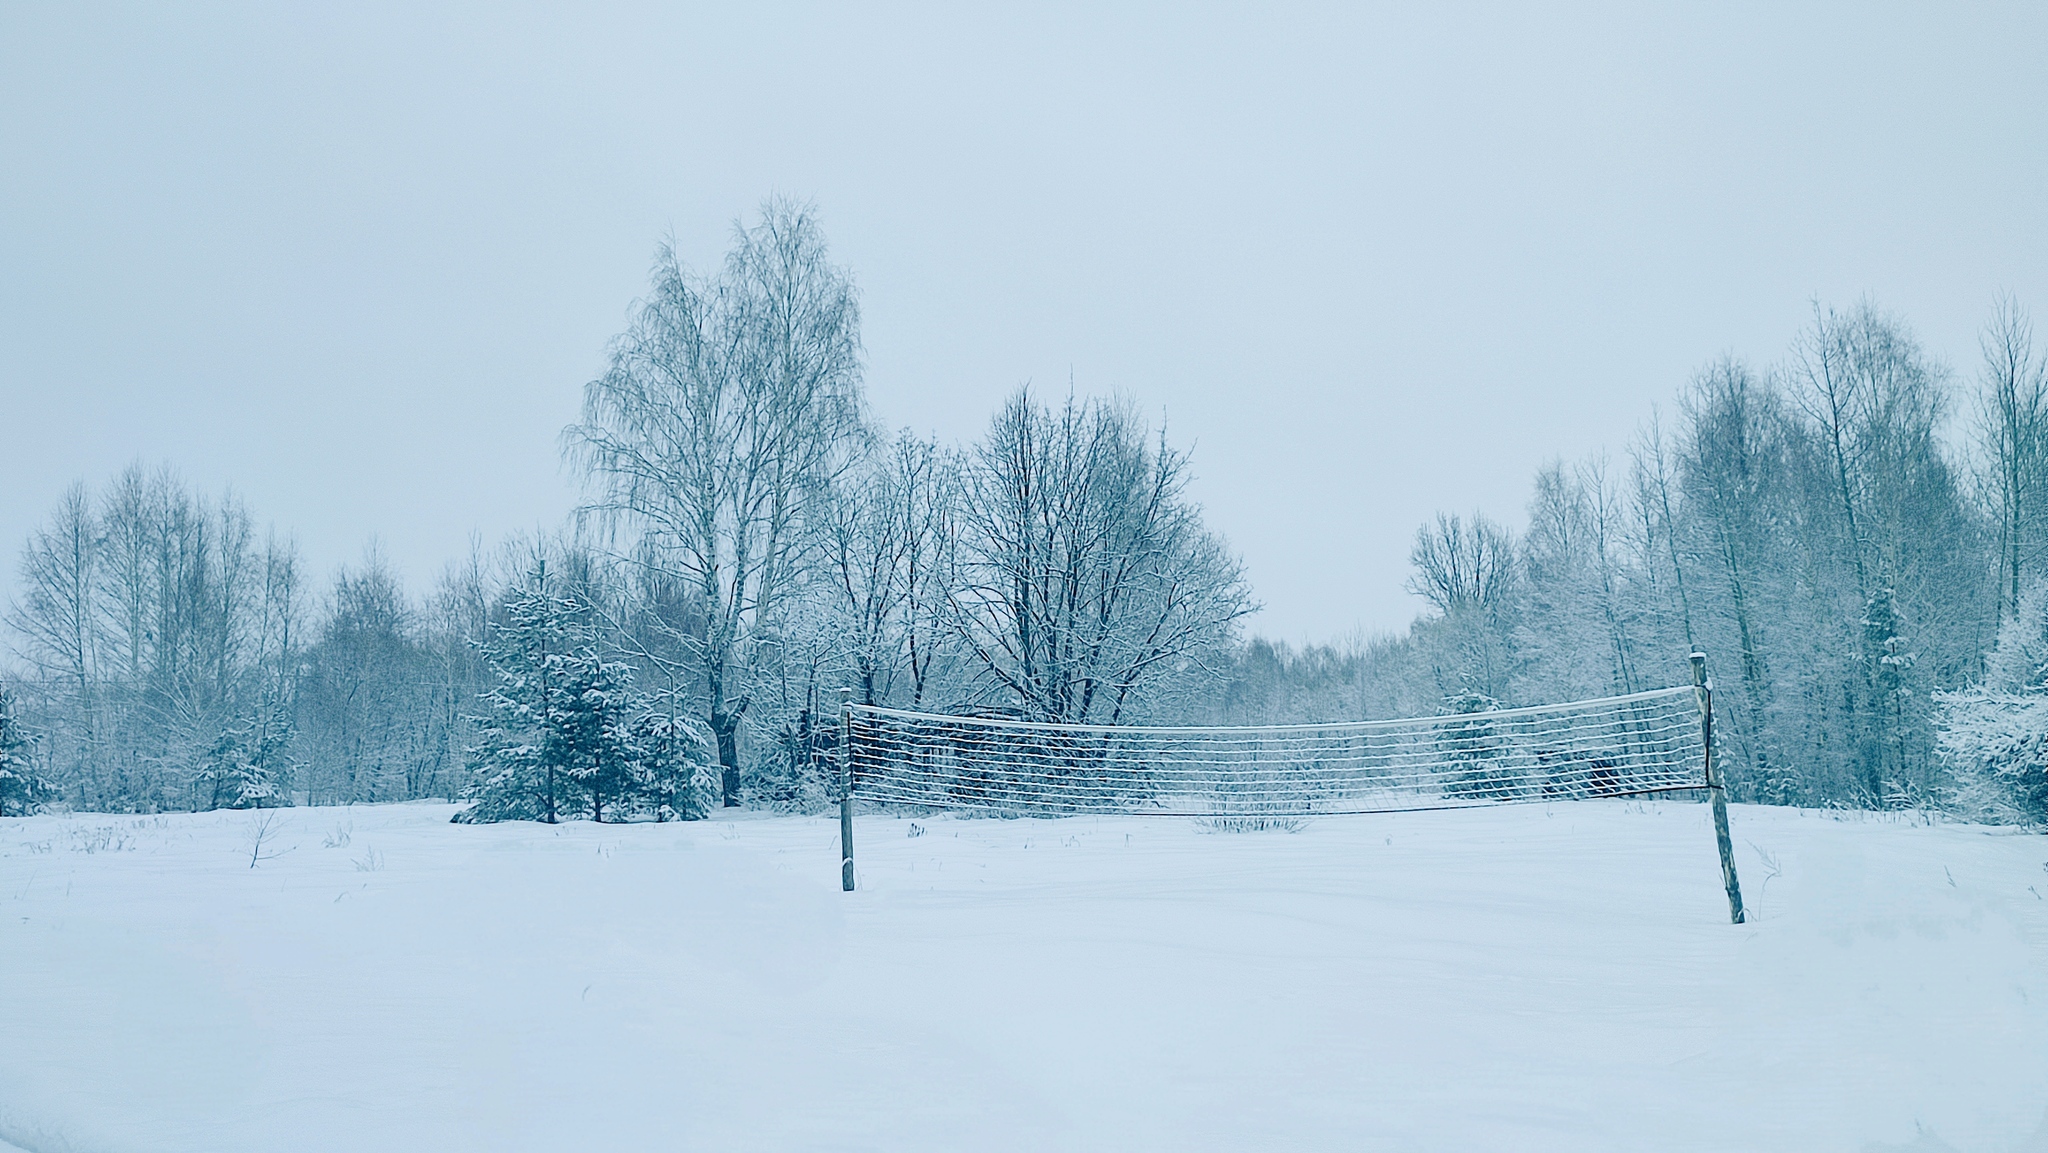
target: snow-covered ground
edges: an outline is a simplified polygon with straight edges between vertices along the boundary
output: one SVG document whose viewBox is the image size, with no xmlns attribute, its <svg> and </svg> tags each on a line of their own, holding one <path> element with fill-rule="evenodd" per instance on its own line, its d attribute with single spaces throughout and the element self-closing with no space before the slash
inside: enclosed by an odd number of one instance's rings
<svg viewBox="0 0 2048 1153">
<path fill-rule="evenodd" d="M 2048 837 L 1901 819 L 1737 807 L 1732 818 L 1754 924 L 1727 925 L 1705 806 L 1591 802 L 1503 810 L 1321 819 L 1299 833 L 1211 834 L 1186 821 L 862 819 L 856 833 L 862 891 L 839 893 L 834 822 L 752 817 L 675 825 L 452 826 L 444 805 L 279 811 L 251 868 L 258 814 L 0 820 L 0 1139 L 37 1153 L 166 1150 L 1438 1150 L 2048 1150 Z"/>
</svg>

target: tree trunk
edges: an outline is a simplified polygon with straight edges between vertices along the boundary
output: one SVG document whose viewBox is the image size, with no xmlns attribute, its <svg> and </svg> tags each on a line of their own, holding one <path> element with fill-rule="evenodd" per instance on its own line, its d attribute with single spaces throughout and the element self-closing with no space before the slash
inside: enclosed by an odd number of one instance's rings
<svg viewBox="0 0 2048 1153">
<path fill-rule="evenodd" d="M 713 712 L 710 719 L 717 743 L 721 775 L 723 806 L 736 808 L 739 804 L 740 775 L 737 759 L 736 731 L 739 719 L 739 713 L 719 710 Z"/>
</svg>

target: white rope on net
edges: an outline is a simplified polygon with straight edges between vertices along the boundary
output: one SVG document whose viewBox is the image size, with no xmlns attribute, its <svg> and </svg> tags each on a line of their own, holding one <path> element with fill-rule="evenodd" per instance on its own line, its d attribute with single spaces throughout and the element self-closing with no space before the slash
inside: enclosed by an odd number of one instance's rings
<svg viewBox="0 0 2048 1153">
<path fill-rule="evenodd" d="M 921 713 L 870 706 L 849 707 L 846 744 L 854 798 L 882 805 L 1040 816 L 1114 813 L 1181 817 L 1262 819 L 1471 807 L 1507 803 L 1648 795 L 1706 788 L 1700 714 L 1689 686 L 1564 704 L 1394 720 L 1252 727 L 1182 727 L 1071 725 Z"/>
</svg>

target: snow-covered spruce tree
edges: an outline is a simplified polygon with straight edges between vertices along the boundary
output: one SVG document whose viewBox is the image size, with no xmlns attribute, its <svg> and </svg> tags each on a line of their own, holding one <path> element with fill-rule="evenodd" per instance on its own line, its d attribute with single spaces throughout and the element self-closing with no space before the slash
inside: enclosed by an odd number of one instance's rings
<svg viewBox="0 0 2048 1153">
<path fill-rule="evenodd" d="M 455 818 L 459 821 L 539 820 L 550 823 L 585 813 L 598 822 L 649 810 L 673 816 L 697 815 L 690 758 L 703 756 L 701 743 L 686 738 L 671 720 L 651 719 L 631 688 L 631 667 L 600 657 L 593 614 L 581 598 L 561 593 L 542 561 L 524 586 L 509 593 L 480 650 L 497 683 L 481 697 L 488 710 L 478 721 L 478 741 L 467 751 L 473 780 L 465 795 L 473 804 Z"/>
<path fill-rule="evenodd" d="M 292 766 L 288 754 L 292 733 L 287 721 L 263 718 L 223 729 L 200 762 L 194 785 L 199 794 L 195 807 L 204 809 L 273 807 L 289 803 L 286 791 Z"/>
<path fill-rule="evenodd" d="M 1861 622 L 1864 642 L 1862 653 L 1871 692 L 1871 761 L 1876 767 L 1877 801 L 1886 808 L 1912 808 L 1921 798 L 1905 768 L 1913 758 L 1916 732 L 1925 733 L 1924 727 L 1910 725 L 1910 713 L 1915 704 L 1911 678 L 1918 656 L 1908 645 L 1893 590 L 1887 586 L 1872 594 Z"/>
<path fill-rule="evenodd" d="M 602 824 L 609 808 L 614 819 L 624 816 L 633 803 L 635 754 L 631 730 L 630 667 L 620 663 L 603 661 L 592 646 L 586 644 L 551 658 L 554 667 L 543 715 L 543 732 L 551 739 L 543 744 L 560 760 L 561 771 L 578 791 L 577 806 L 586 804 L 593 819 Z"/>
<path fill-rule="evenodd" d="M 719 803 L 721 786 L 711 735 L 701 722 L 666 711 L 647 710 L 634 719 L 627 737 L 632 754 L 629 769 L 633 803 L 653 816 L 657 821 L 702 819 Z"/>
<path fill-rule="evenodd" d="M 49 798 L 51 790 L 47 782 L 35 772 L 32 759 L 33 742 L 21 725 L 12 693 L 4 685 L 0 685 L 0 817 L 26 815 Z"/>
<path fill-rule="evenodd" d="M 1468 692 L 1444 698 L 1442 713 L 1465 718 L 1445 724 L 1437 733 L 1439 752 L 1451 767 L 1446 771 L 1445 792 L 1453 796 L 1499 799 L 1501 789 L 1512 786 L 1513 773 L 1497 763 L 1504 749 L 1494 721 L 1484 715 L 1500 708 L 1497 701 L 1481 693 Z"/>
<path fill-rule="evenodd" d="M 1948 770 L 1952 791 L 1951 806 L 1963 815 L 1982 820 L 2038 822 L 2048 818 L 2048 579 L 2038 578 L 2021 593 L 2015 612 L 2002 626 L 1980 682 L 1961 691 L 1934 694 L 1938 715 L 1937 748 Z"/>
<path fill-rule="evenodd" d="M 455 820 L 481 822 L 527 819 L 556 823 L 567 805 L 569 785 L 564 769 L 562 734 L 551 730 L 550 722 L 561 673 L 561 663 L 572 647 L 571 618 L 580 606 L 554 593 L 543 560 L 531 573 L 528 584 L 508 593 L 499 619 L 490 622 L 479 649 L 495 683 L 480 698 L 486 709 L 478 719 L 477 742 L 466 751 L 472 780 L 464 795 L 473 804 Z"/>
</svg>

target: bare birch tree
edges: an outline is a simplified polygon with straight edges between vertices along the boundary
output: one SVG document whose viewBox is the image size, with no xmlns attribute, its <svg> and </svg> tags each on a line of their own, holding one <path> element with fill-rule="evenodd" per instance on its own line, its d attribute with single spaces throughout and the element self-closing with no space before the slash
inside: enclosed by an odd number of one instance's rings
<svg viewBox="0 0 2048 1153">
<path fill-rule="evenodd" d="M 2024 581 L 2040 559 L 2044 534 L 2043 500 L 2048 497 L 2048 362 L 2035 353 L 2030 317 L 2010 298 L 2000 299 L 1980 338 L 1983 361 L 1980 371 L 1976 431 L 1981 452 L 1979 486 L 1996 523 L 1998 555 L 1998 621 L 2009 619 L 2019 599 Z"/>
<path fill-rule="evenodd" d="M 1475 514 L 1469 523 L 1456 514 L 1439 514 L 1434 524 L 1419 528 L 1410 558 L 1415 571 L 1406 587 L 1447 615 L 1471 609 L 1484 609 L 1504 603 L 1513 584 L 1515 546 L 1512 534 L 1482 515 Z"/>
<path fill-rule="evenodd" d="M 22 554 L 22 596 L 7 616 L 20 651 L 35 672 L 39 725 L 51 738 L 47 752 L 71 802 L 95 807 L 152 809 L 209 803 L 219 792 L 207 775 L 233 745 L 236 764 L 287 775 L 298 624 L 302 613 L 292 544 L 273 536 L 260 545 L 248 511 L 229 496 L 213 502 L 195 499 L 168 469 L 148 474 L 138 467 L 125 470 L 96 505 L 84 485 L 74 486 Z"/>
<path fill-rule="evenodd" d="M 898 610 L 903 660 L 910 684 L 909 706 L 916 709 L 924 705 L 952 650 L 948 595 L 960 568 L 958 555 L 962 469 L 958 454 L 931 440 L 919 440 L 906 433 L 896 442 L 893 494 L 901 511 L 904 536 L 903 596 Z"/>
<path fill-rule="evenodd" d="M 963 507 L 962 563 L 951 601 L 958 633 L 995 695 L 1039 720 L 1117 722 L 1190 671 L 1198 675 L 1253 606 L 1239 563 L 1201 524 L 1198 510 L 1185 497 L 1187 458 L 1160 439 L 1151 447 L 1143 425 L 1121 404 L 1068 400 L 1060 409 L 1047 409 L 1021 388 L 1001 410 L 972 460 Z"/>
<path fill-rule="evenodd" d="M 1410 557 L 1414 570 L 1406 588 L 1430 602 L 1440 615 L 1417 622 L 1416 637 L 1429 656 L 1428 662 L 1439 697 L 1476 695 L 1496 701 L 1506 695 L 1514 671 L 1513 620 L 1518 579 L 1517 546 L 1512 533 L 1476 512 L 1469 523 L 1456 514 L 1438 514 L 1433 525 L 1420 526 Z"/>
<path fill-rule="evenodd" d="M 629 329 L 613 343 L 608 371 L 586 387 L 582 422 L 565 431 L 566 449 L 588 472 L 596 494 L 585 510 L 640 529 L 645 539 L 633 555 L 696 588 L 705 609 L 701 631 L 684 637 L 701 673 L 728 806 L 739 802 L 738 728 L 751 700 L 747 677 L 751 648 L 771 638 L 777 608 L 811 551 L 823 501 L 861 431 L 859 308 L 851 275 L 829 261 L 825 240 L 809 207 L 770 199 L 756 225 L 735 227 L 734 246 L 718 279 L 690 275 L 669 244 L 657 250 L 651 293 L 639 303 Z"/>
<path fill-rule="evenodd" d="M 61 685 L 64 702 L 56 715 L 66 731 L 67 769 L 96 802 L 103 795 L 100 706 L 102 637 L 98 599 L 100 531 L 89 491 L 82 482 L 68 488 L 51 520 L 32 534 L 21 561 L 21 600 L 7 618 L 19 637 L 17 647 L 48 690 Z"/>
<path fill-rule="evenodd" d="M 951 454 L 937 444 L 905 432 L 871 456 L 865 469 L 855 472 L 833 503 L 824 566 L 836 618 L 843 622 L 840 642 L 852 663 L 858 697 L 866 704 L 886 703 L 899 673 L 909 681 L 908 704 L 921 705 L 945 636 L 943 607 L 951 571 L 957 468 Z"/>
</svg>

